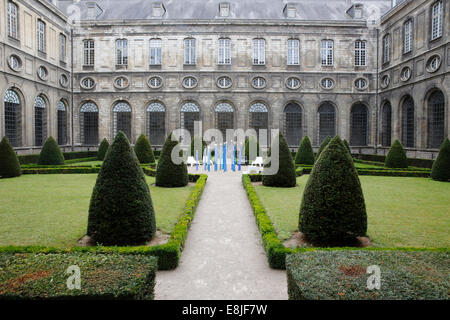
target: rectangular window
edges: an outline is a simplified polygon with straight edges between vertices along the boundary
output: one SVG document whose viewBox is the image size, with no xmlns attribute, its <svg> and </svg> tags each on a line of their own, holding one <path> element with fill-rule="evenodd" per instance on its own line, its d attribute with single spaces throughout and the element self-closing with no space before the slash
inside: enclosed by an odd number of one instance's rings
<svg viewBox="0 0 450 320">
<path fill-rule="evenodd" d="M 9 36 L 15 39 L 18 39 L 18 10 L 17 6 L 13 3 L 8 1 L 7 6 L 7 10 L 8 36 Z"/>
<path fill-rule="evenodd" d="M 46 51 L 46 25 L 42 20 L 38 20 L 37 23 L 37 33 L 38 47 L 38 51 L 45 53 Z"/>
<path fill-rule="evenodd" d="M 196 40 L 194 39 L 185 39 L 184 42 L 184 64 L 187 65 L 195 65 L 196 63 Z"/>
<path fill-rule="evenodd" d="M 443 26 L 443 6 L 442 1 L 439 1 L 433 5 L 432 8 L 432 30 L 431 39 L 433 40 L 438 38 L 442 36 Z"/>
<path fill-rule="evenodd" d="M 83 57 L 84 55 L 84 60 L 83 64 L 86 66 L 94 66 L 95 50 L 94 40 L 84 40 L 84 52 Z"/>
<path fill-rule="evenodd" d="M 265 40 L 263 39 L 254 39 L 253 42 L 253 65 L 265 65 Z"/>
<path fill-rule="evenodd" d="M 229 39 L 219 39 L 219 49 L 218 64 L 221 65 L 227 65 L 231 64 L 231 40 Z"/>
<path fill-rule="evenodd" d="M 162 63 L 162 40 L 160 39 L 151 39 L 150 42 L 150 65 L 161 65 Z"/>
<path fill-rule="evenodd" d="M 322 40 L 321 45 L 321 64 L 324 66 L 332 66 L 334 61 L 333 50 L 333 46 L 334 44 L 332 40 Z"/>
<path fill-rule="evenodd" d="M 128 44 L 126 39 L 118 39 L 120 40 L 116 40 L 116 65 L 127 65 L 128 63 Z"/>
<path fill-rule="evenodd" d="M 288 45 L 287 64 L 290 65 L 299 65 L 299 45 L 300 41 L 296 39 L 291 39 L 289 40 L 288 41 Z"/>
<path fill-rule="evenodd" d="M 61 62 L 65 62 L 66 58 L 66 36 L 62 34 L 60 34 L 60 60 Z"/>
<path fill-rule="evenodd" d="M 408 20 L 404 25 L 404 53 L 409 53 L 412 49 L 412 20 Z"/>
<path fill-rule="evenodd" d="M 367 58 L 367 42 L 365 41 L 358 40 L 356 41 L 355 42 L 355 66 L 366 66 Z"/>
<path fill-rule="evenodd" d="M 385 35 L 383 39 L 383 49 L 382 62 L 385 63 L 389 62 L 390 60 L 390 35 Z"/>
</svg>

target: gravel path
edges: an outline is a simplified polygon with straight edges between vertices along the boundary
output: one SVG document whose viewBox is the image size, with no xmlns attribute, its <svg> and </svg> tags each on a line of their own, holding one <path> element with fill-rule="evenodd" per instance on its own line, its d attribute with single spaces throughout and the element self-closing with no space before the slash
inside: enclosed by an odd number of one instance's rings
<svg viewBox="0 0 450 320">
<path fill-rule="evenodd" d="M 194 220 L 191 227 L 181 259 L 181 263 L 176 270 L 158 272 L 155 293 L 155 299 L 162 300 L 265 300 L 287 299 L 287 291 L 286 274 L 284 270 L 274 270 L 269 267 L 249 202 L 241 182 L 241 175 L 233 172 L 221 173 L 211 172 Z"/>
</svg>

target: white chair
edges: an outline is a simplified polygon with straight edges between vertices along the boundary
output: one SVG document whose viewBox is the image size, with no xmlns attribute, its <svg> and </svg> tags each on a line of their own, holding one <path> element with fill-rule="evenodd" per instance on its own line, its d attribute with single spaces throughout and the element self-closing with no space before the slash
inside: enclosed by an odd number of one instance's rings
<svg viewBox="0 0 450 320">
<path fill-rule="evenodd" d="M 192 167 L 196 165 L 197 163 L 197 161 L 193 158 L 195 157 L 190 156 L 189 158 L 188 156 L 186 163 L 187 165 Z"/>
<path fill-rule="evenodd" d="M 243 172 L 243 174 L 258 174 L 262 171 L 260 167 L 256 166 L 249 166 L 247 170 L 248 171 Z"/>
<path fill-rule="evenodd" d="M 251 165 L 253 166 L 257 166 L 262 167 L 264 164 L 263 158 L 262 157 L 258 157 L 254 160 L 256 161 L 253 161 Z"/>
</svg>

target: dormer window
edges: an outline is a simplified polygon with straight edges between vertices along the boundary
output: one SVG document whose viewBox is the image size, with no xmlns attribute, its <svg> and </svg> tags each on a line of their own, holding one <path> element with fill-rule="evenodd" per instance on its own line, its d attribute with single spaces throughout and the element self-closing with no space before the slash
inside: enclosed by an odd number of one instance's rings
<svg viewBox="0 0 450 320">
<path fill-rule="evenodd" d="M 162 17 L 165 13 L 166 11 L 164 5 L 161 3 L 153 3 L 152 8 L 152 16 L 155 17 Z"/>
<path fill-rule="evenodd" d="M 96 19 L 98 16 L 102 14 L 103 10 L 99 7 L 97 3 L 93 2 L 89 2 L 85 5 L 87 5 L 87 15 L 88 19 Z"/>
<path fill-rule="evenodd" d="M 219 4 L 219 16 L 222 17 L 229 17 L 230 13 L 230 4 L 224 2 Z"/>
<path fill-rule="evenodd" d="M 363 17 L 363 6 L 361 5 L 355 5 L 354 10 L 354 18 L 357 19 L 362 19 Z"/>
<path fill-rule="evenodd" d="M 297 13 L 297 9 L 295 5 L 296 4 L 287 4 L 284 10 L 285 16 L 288 18 L 296 18 Z"/>
</svg>

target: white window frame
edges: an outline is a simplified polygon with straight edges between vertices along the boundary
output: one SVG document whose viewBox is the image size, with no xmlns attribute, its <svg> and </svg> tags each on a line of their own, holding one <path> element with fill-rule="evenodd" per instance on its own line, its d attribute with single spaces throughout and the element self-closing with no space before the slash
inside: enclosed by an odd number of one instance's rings
<svg viewBox="0 0 450 320">
<path fill-rule="evenodd" d="M 83 40 L 83 65 L 86 66 L 94 66 L 95 60 L 95 44 L 94 40 L 90 39 L 86 39 L 88 40 Z"/>
<path fill-rule="evenodd" d="M 367 66 L 367 41 L 363 40 L 356 40 L 355 43 L 355 66 Z"/>
<path fill-rule="evenodd" d="M 65 35 L 61 33 L 59 38 L 60 42 L 60 60 L 61 62 L 65 62 L 66 61 L 67 49 L 67 39 Z"/>
<path fill-rule="evenodd" d="M 266 42 L 265 39 L 257 38 L 259 39 L 253 39 L 253 65 L 264 65 L 266 64 L 265 47 Z"/>
<path fill-rule="evenodd" d="M 184 39 L 184 64 L 187 65 L 195 65 L 196 63 L 196 39 L 192 38 L 186 38 L 188 39 Z"/>
<path fill-rule="evenodd" d="M 157 38 L 153 39 L 150 39 L 150 65 L 162 65 L 162 40 Z"/>
<path fill-rule="evenodd" d="M 127 39 L 117 39 L 116 42 L 116 65 L 120 66 L 124 66 L 128 65 L 128 43 Z"/>
<path fill-rule="evenodd" d="M 288 39 L 287 44 L 287 65 L 299 65 L 300 63 L 300 41 L 297 39 Z"/>
<path fill-rule="evenodd" d="M 46 53 L 46 26 L 45 22 L 39 19 L 37 21 L 37 35 L 38 51 L 44 53 Z"/>
<path fill-rule="evenodd" d="M 231 63 L 231 40 L 228 38 L 220 38 L 218 41 L 219 48 L 218 51 L 218 64 L 221 65 L 230 65 Z"/>
<path fill-rule="evenodd" d="M 8 0 L 7 5 L 7 18 L 8 36 L 14 38 L 14 39 L 18 39 L 18 8 L 16 4 Z"/>
<path fill-rule="evenodd" d="M 412 51 L 412 45 L 413 27 L 413 23 L 412 19 L 410 19 L 406 21 L 403 27 L 404 36 L 403 43 L 403 53 L 408 53 Z"/>
<path fill-rule="evenodd" d="M 382 61 L 383 63 L 387 63 L 390 62 L 390 40 L 391 42 L 390 34 L 388 34 L 384 36 L 382 42 L 383 40 L 383 48 Z"/>
<path fill-rule="evenodd" d="M 431 40 L 434 40 L 441 37 L 442 36 L 443 28 L 443 1 L 439 1 L 432 5 L 431 12 L 432 17 L 431 28 Z"/>
<path fill-rule="evenodd" d="M 326 39 L 321 41 L 321 62 L 322 66 L 333 66 L 334 64 L 334 42 L 335 41 Z"/>
</svg>

